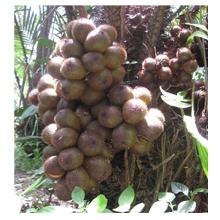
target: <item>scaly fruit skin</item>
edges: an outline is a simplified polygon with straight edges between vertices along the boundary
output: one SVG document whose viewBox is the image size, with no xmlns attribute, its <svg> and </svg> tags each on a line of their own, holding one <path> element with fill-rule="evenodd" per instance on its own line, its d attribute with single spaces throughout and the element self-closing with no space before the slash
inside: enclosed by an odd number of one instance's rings
<svg viewBox="0 0 220 220">
<path fill-rule="evenodd" d="M 42 122 L 43 120 L 44 125 L 48 125 L 52 123 L 54 123 L 54 117 L 56 114 L 56 110 L 54 109 L 50 109 L 48 110 L 44 113 L 42 117 Z"/>
<path fill-rule="evenodd" d="M 47 65 L 47 70 L 48 72 L 53 78 L 61 80 L 62 78 L 63 80 L 63 77 L 60 72 L 60 68 L 62 63 L 64 59 L 64 58 L 60 56 L 55 56 L 57 57 L 52 57 L 54 58 L 50 59 Z"/>
<path fill-rule="evenodd" d="M 30 94 L 29 92 L 28 99 L 29 103 L 31 103 L 33 105 L 38 105 L 38 96 L 39 92 L 38 89 L 34 88 L 36 89 L 31 90 Z"/>
<path fill-rule="evenodd" d="M 52 156 L 54 156 L 58 155 L 59 152 L 53 147 L 54 146 L 49 145 L 45 147 L 44 148 L 42 154 L 43 155 L 43 159 L 44 161 L 48 158 Z"/>
<path fill-rule="evenodd" d="M 42 130 L 41 134 L 41 138 L 43 142 L 49 145 L 53 144 L 52 143 L 52 137 L 53 135 L 57 130 L 58 129 L 56 124 L 54 123 L 48 125 Z"/>
<path fill-rule="evenodd" d="M 158 72 L 159 79 L 163 81 L 164 81 L 168 80 L 172 78 L 172 72 L 170 68 L 168 67 L 161 67 Z"/>
<path fill-rule="evenodd" d="M 155 71 L 156 69 L 156 60 L 154 58 L 148 57 L 143 61 L 142 66 L 146 71 Z"/>
<path fill-rule="evenodd" d="M 185 72 L 188 74 L 191 74 L 197 69 L 198 65 L 196 60 L 195 59 L 191 59 L 193 60 L 190 60 L 186 62 L 182 65 L 182 68 L 184 71 Z"/>
<path fill-rule="evenodd" d="M 45 89 L 50 88 L 54 88 L 54 81 L 53 77 L 49 74 L 44 74 L 40 79 L 38 82 L 37 87 L 38 91 L 40 92 L 44 90 Z"/>
<path fill-rule="evenodd" d="M 121 66 L 117 68 L 112 70 L 112 73 L 111 71 L 113 81 L 112 84 L 115 85 L 123 81 L 124 78 L 126 74 L 125 68 L 122 66 Z"/>
<path fill-rule="evenodd" d="M 176 56 L 178 59 L 180 63 L 184 63 L 189 60 L 193 58 L 193 55 L 190 49 L 185 47 L 183 47 L 178 49 L 177 48 Z"/>
<path fill-rule="evenodd" d="M 81 105 L 76 109 L 75 113 L 77 116 L 79 118 L 81 127 L 85 129 L 90 122 L 92 121 L 92 117 L 87 107 L 86 107 L 82 105 Z"/>
<path fill-rule="evenodd" d="M 133 90 L 132 92 L 134 97 L 135 98 L 140 99 L 147 105 L 149 105 L 151 103 L 152 99 L 152 95 L 150 91 L 150 90 L 145 87 L 141 86 L 136 86 Z"/>
<path fill-rule="evenodd" d="M 71 192 L 67 187 L 65 183 L 65 179 L 63 178 L 59 180 L 56 184 L 54 188 L 55 194 L 60 200 L 67 201 L 71 200 Z"/>
<path fill-rule="evenodd" d="M 116 31 L 115 27 L 112 26 L 107 24 L 104 24 L 99 26 L 96 28 L 100 31 L 106 32 L 109 36 L 111 41 L 110 45 L 111 43 L 112 45 L 113 41 L 115 41 L 117 38 L 117 29 Z"/>
<path fill-rule="evenodd" d="M 131 149 L 131 151 L 135 154 L 139 156 L 143 156 L 146 155 L 150 152 L 152 145 L 152 143 L 142 138 L 138 138 L 138 139 Z"/>
</svg>

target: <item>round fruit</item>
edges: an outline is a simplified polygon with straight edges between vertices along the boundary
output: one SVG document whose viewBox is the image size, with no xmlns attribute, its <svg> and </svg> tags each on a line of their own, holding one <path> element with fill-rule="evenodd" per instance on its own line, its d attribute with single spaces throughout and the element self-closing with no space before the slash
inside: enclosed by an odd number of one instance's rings
<svg viewBox="0 0 220 220">
<path fill-rule="evenodd" d="M 198 66 L 197 61 L 195 59 L 191 59 L 193 60 L 190 60 L 186 62 L 182 65 L 182 69 L 185 70 L 183 71 L 189 74 L 193 73 L 197 68 Z"/>
<path fill-rule="evenodd" d="M 61 167 L 58 162 L 58 157 L 56 156 L 52 156 L 48 158 L 44 163 L 44 171 L 47 177 L 51 178 L 49 179 L 55 179 L 53 180 L 61 178 L 64 174 L 65 172 Z"/>
<path fill-rule="evenodd" d="M 81 101 L 85 104 L 89 106 L 94 105 L 98 103 L 103 99 L 105 95 L 103 91 L 97 91 L 89 87 L 88 86 L 85 90 L 85 91 L 81 97 Z"/>
<path fill-rule="evenodd" d="M 92 117 L 89 111 L 86 107 L 81 105 L 82 106 L 77 107 L 76 111 L 75 112 L 75 113 L 77 116 L 79 118 L 81 127 L 84 128 L 92 121 Z"/>
<path fill-rule="evenodd" d="M 163 81 L 168 80 L 172 78 L 172 72 L 170 68 L 166 66 L 165 67 L 161 67 L 158 72 L 159 79 Z"/>
<path fill-rule="evenodd" d="M 77 21 L 75 20 L 70 21 L 67 25 L 66 24 L 65 30 L 67 37 L 70 38 L 75 39 L 75 37 L 72 32 L 73 32 L 74 27 Z"/>
<path fill-rule="evenodd" d="M 86 83 L 82 80 L 73 81 L 75 80 L 70 80 L 64 79 L 66 80 L 62 80 L 58 83 L 57 88 L 59 94 L 62 94 L 62 97 L 67 100 L 75 100 L 80 99 L 80 98 L 83 94 L 86 88 Z"/>
<path fill-rule="evenodd" d="M 107 106 L 103 108 L 102 108 L 99 113 L 98 116 L 98 122 L 103 126 L 107 128 L 113 128 L 119 125 L 123 120 L 121 110 L 119 107 L 113 106 Z"/>
<path fill-rule="evenodd" d="M 185 47 L 183 47 L 178 49 L 177 48 L 176 56 L 178 59 L 180 63 L 184 63 L 189 60 L 193 58 L 193 55 L 190 49 Z"/>
<path fill-rule="evenodd" d="M 154 74 L 151 72 L 144 71 L 140 71 L 138 74 L 138 76 L 139 80 L 142 85 L 147 85 L 153 82 L 154 78 Z"/>
<path fill-rule="evenodd" d="M 86 158 L 83 165 L 84 165 L 85 168 L 89 175 L 90 176 L 94 179 L 99 182 L 101 182 L 107 179 L 112 173 L 112 167 L 110 162 L 111 161 L 101 156 L 93 156 L 95 157 Z"/>
<path fill-rule="evenodd" d="M 82 56 L 83 52 L 83 47 L 77 40 L 73 39 L 62 39 L 62 41 L 61 39 L 59 43 L 58 41 L 58 49 L 60 54 L 65 58 L 71 57 L 75 57 L 80 58 Z"/>
<path fill-rule="evenodd" d="M 95 52 L 89 52 L 85 54 L 82 57 L 82 61 L 84 65 L 87 70 L 87 71 L 92 72 L 98 72 L 104 69 L 105 67 L 105 59 L 103 55 L 103 54 Z"/>
<path fill-rule="evenodd" d="M 43 154 L 43 159 L 44 161 L 48 158 L 52 156 L 54 156 L 58 154 L 58 152 L 53 146 L 49 145 L 47 146 L 43 149 L 42 156 Z"/>
<path fill-rule="evenodd" d="M 107 69 L 105 69 L 99 72 L 95 73 L 93 73 L 89 74 L 88 79 L 88 83 L 91 88 L 98 91 L 102 91 L 110 87 L 112 83 L 112 78 L 111 71 Z"/>
<path fill-rule="evenodd" d="M 111 88 L 111 89 L 108 94 L 108 97 L 111 104 L 121 106 L 128 100 L 133 98 L 134 96 L 133 97 L 133 92 L 131 91 L 133 91 L 131 87 L 127 85 L 120 84 L 118 85 L 117 85 Z"/>
<path fill-rule="evenodd" d="M 95 29 L 88 34 L 86 39 L 84 43 L 84 46 L 87 51 L 91 51 L 103 53 L 111 44 L 111 40 L 109 36 L 106 32 L 103 31 L 98 29 Z"/>
<path fill-rule="evenodd" d="M 149 109 L 148 110 L 148 114 L 147 112 L 148 117 L 155 117 L 158 118 L 163 124 L 165 121 L 165 116 L 164 115 L 159 109 L 155 108 L 151 108 Z"/>
<path fill-rule="evenodd" d="M 98 135 L 104 140 L 110 139 L 111 137 L 111 130 L 100 125 L 98 121 L 95 120 L 95 121 L 90 122 L 86 128 L 87 131 L 90 132 L 94 133 Z"/>
<path fill-rule="evenodd" d="M 124 103 L 126 104 L 123 105 L 122 112 L 123 118 L 127 123 L 132 124 L 136 124 L 142 120 L 145 116 L 147 112 L 147 107 L 145 103 L 140 99 L 134 99 L 136 98 L 132 99 L 131 99 Z"/>
<path fill-rule="evenodd" d="M 158 138 L 164 130 L 164 126 L 160 119 L 159 119 L 155 117 L 148 117 L 148 115 L 146 115 L 144 119 L 136 125 L 136 127 L 138 134 L 139 135 L 151 142 Z"/>
<path fill-rule="evenodd" d="M 101 139 L 100 136 L 94 133 L 85 131 L 79 136 L 78 142 L 78 146 L 80 150 L 85 154 L 83 155 L 90 156 L 94 156 L 100 154 L 101 150 L 102 152 L 102 147 L 105 145 L 104 140 Z"/>
<path fill-rule="evenodd" d="M 72 100 L 70 100 L 68 101 L 62 98 L 61 98 L 57 105 L 57 110 L 56 108 L 57 112 L 61 110 L 61 109 L 65 109 L 67 108 L 73 110 L 75 110 L 76 106 L 76 101 Z"/>
<path fill-rule="evenodd" d="M 29 104 L 30 103 L 33 105 L 38 105 L 38 96 L 39 92 L 37 88 L 33 89 L 32 89 L 29 94 L 28 97 Z"/>
<path fill-rule="evenodd" d="M 169 57 L 167 55 L 163 54 L 158 54 L 160 55 L 157 55 L 155 59 L 156 59 L 156 64 L 157 68 L 164 67 L 168 66 L 169 64 Z"/>
<path fill-rule="evenodd" d="M 98 193 L 99 191 L 99 185 L 94 179 L 90 178 L 89 186 L 86 190 L 87 192 L 92 193 Z"/>
<path fill-rule="evenodd" d="M 54 123 L 48 125 L 42 130 L 41 135 L 42 141 L 47 144 L 51 144 L 52 137 L 57 130 L 57 125 Z"/>
<path fill-rule="evenodd" d="M 48 109 L 49 111 L 49 108 L 48 107 L 43 105 L 40 103 L 38 105 L 38 114 L 40 119 L 42 119 L 44 114 Z"/>
<path fill-rule="evenodd" d="M 44 113 L 42 117 L 42 122 L 43 120 L 44 125 L 48 125 L 52 123 L 54 123 L 54 117 L 56 114 L 56 110 L 54 109 L 50 109 L 48 110 Z"/>
<path fill-rule="evenodd" d="M 43 74 L 45 75 L 41 76 L 40 80 L 38 81 L 37 88 L 39 92 L 40 92 L 47 88 L 54 88 L 54 81 L 53 77 L 49 74 Z"/>
<path fill-rule="evenodd" d="M 185 83 L 187 83 L 191 81 L 192 79 L 192 78 L 191 74 L 188 74 L 183 71 L 181 73 L 180 71 L 179 77 L 178 77 L 180 82 Z"/>
<path fill-rule="evenodd" d="M 51 59 L 49 61 L 47 65 L 47 69 L 49 74 L 54 78 L 59 79 L 63 79 L 63 78 L 60 72 L 60 68 L 63 61 L 64 60 L 63 57 L 57 56 L 55 57 L 54 57 Z"/>
<path fill-rule="evenodd" d="M 191 34 L 191 31 L 188 29 L 183 29 L 178 33 L 178 37 L 181 43 L 186 43 L 188 38 Z"/>
<path fill-rule="evenodd" d="M 151 103 L 152 99 L 152 95 L 150 91 L 151 90 L 149 90 L 145 87 L 141 86 L 137 86 L 133 89 L 132 93 L 133 92 L 134 99 L 135 98 L 140 99 L 147 105 L 149 105 Z"/>
<path fill-rule="evenodd" d="M 120 124 L 117 128 L 113 129 L 112 135 L 112 139 L 113 147 L 117 149 L 127 149 L 132 148 L 135 143 L 137 138 L 136 134 L 137 134 L 135 127 L 126 123 Z"/>
<path fill-rule="evenodd" d="M 111 43 L 117 39 L 117 29 L 116 31 L 115 27 L 112 26 L 107 24 L 105 24 L 98 26 L 97 30 L 98 29 L 99 31 L 103 31 L 107 33 L 111 40 Z"/>
<path fill-rule="evenodd" d="M 71 192 L 67 187 L 65 183 L 65 179 L 60 179 L 56 184 L 54 188 L 55 191 L 55 195 L 61 200 L 66 201 L 71 200 Z"/>
<path fill-rule="evenodd" d="M 75 38 L 81 43 L 85 43 L 83 42 L 85 41 L 87 36 L 90 32 L 96 28 L 96 27 L 92 21 L 85 18 L 82 18 L 78 19 L 74 25 L 73 29 L 72 30 L 72 35 L 76 37 Z"/>
<path fill-rule="evenodd" d="M 74 112 L 70 109 L 63 109 L 58 112 L 57 113 L 54 118 L 55 121 L 59 128 L 62 127 L 67 127 L 77 130 L 75 131 L 80 131 L 81 129 L 80 121 L 79 119 Z"/>
<path fill-rule="evenodd" d="M 174 72 L 178 71 L 180 67 L 179 62 L 180 61 L 176 58 L 173 58 L 169 60 L 169 66 L 173 72 Z"/>
<path fill-rule="evenodd" d="M 105 145 L 102 149 L 100 156 L 102 156 L 110 160 L 112 160 L 114 157 L 114 152 L 113 147 L 109 144 L 107 145 Z"/>
<path fill-rule="evenodd" d="M 59 101 L 59 98 L 55 90 L 56 89 L 50 88 L 48 88 L 40 92 L 38 98 L 40 103 L 46 107 L 51 108 L 55 108 L 57 105 Z"/>
<path fill-rule="evenodd" d="M 136 143 L 135 143 L 131 149 L 131 151 L 139 156 L 143 156 L 148 154 L 151 149 L 152 144 L 150 144 L 152 143 L 142 138 L 139 138 Z"/>
<path fill-rule="evenodd" d="M 143 61 L 142 66 L 146 71 L 155 71 L 156 69 L 156 60 L 154 58 L 148 57 Z"/>
<path fill-rule="evenodd" d="M 118 83 L 122 82 L 126 74 L 125 68 L 122 66 L 121 66 L 117 68 L 112 70 L 112 73 L 111 71 L 113 81 L 112 84 L 114 85 Z"/>
<path fill-rule="evenodd" d="M 57 150 L 61 150 L 75 145 L 77 142 L 78 136 L 79 136 L 77 132 L 73 129 L 69 128 L 60 128 L 52 135 L 52 139 L 51 140 L 52 144 Z"/>
<path fill-rule="evenodd" d="M 68 58 L 66 58 L 63 62 L 60 69 L 61 74 L 67 79 L 74 80 L 79 80 L 85 78 L 86 74 L 86 71 L 83 65 L 80 60 L 80 59 L 72 57 Z"/>
<path fill-rule="evenodd" d="M 106 99 L 104 99 L 104 100 L 97 104 L 91 107 L 91 111 L 93 118 L 98 118 L 99 111 L 104 107 L 108 106 L 109 103 L 108 103 Z"/>
<path fill-rule="evenodd" d="M 176 25 L 177 26 L 173 26 L 171 30 L 170 31 L 170 32 L 173 37 L 177 37 L 179 32 L 181 31 L 181 27 Z"/>
<path fill-rule="evenodd" d="M 106 66 L 107 67 L 110 69 L 115 69 L 119 67 L 124 63 L 127 58 L 127 54 L 126 51 L 121 45 L 117 44 L 118 45 L 115 45 L 108 47 L 104 54 L 105 58 Z"/>
<path fill-rule="evenodd" d="M 58 158 L 58 162 L 59 164 L 65 171 L 72 170 L 81 166 L 83 162 L 84 158 L 84 154 L 79 150 L 75 147 L 71 148 L 69 148 L 64 150 L 59 153 Z"/>
</svg>

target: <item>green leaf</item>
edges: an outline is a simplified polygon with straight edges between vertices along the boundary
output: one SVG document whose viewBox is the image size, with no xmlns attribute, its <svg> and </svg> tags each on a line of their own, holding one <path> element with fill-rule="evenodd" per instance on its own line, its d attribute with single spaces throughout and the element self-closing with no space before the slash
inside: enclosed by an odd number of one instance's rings
<svg viewBox="0 0 220 220">
<path fill-rule="evenodd" d="M 149 212 L 150 213 L 154 213 L 156 214 L 163 213 L 167 210 L 168 206 L 168 203 L 163 201 L 158 201 L 154 203 L 153 204 L 150 209 Z"/>
<path fill-rule="evenodd" d="M 23 120 L 37 113 L 37 111 L 38 107 L 34 105 L 30 105 L 29 107 L 25 109 L 25 110 L 22 114 L 20 118 L 22 120 Z"/>
<path fill-rule="evenodd" d="M 143 209 L 145 205 L 144 203 L 140 203 L 136 205 L 131 209 L 130 213 L 140 213 Z"/>
<path fill-rule="evenodd" d="M 206 32 L 208 32 L 208 28 L 207 30 L 206 26 L 200 24 L 186 23 L 184 24 L 188 25 L 193 26 L 198 28 Z"/>
<path fill-rule="evenodd" d="M 103 210 L 102 213 L 113 213 L 111 210 L 106 208 L 106 209 Z"/>
<path fill-rule="evenodd" d="M 85 198 L 85 194 L 84 190 L 80 187 L 76 186 L 75 188 L 74 186 L 74 189 L 71 194 L 71 197 L 74 202 L 79 205 L 83 203 Z"/>
<path fill-rule="evenodd" d="M 49 48 L 53 48 L 55 43 L 55 42 L 49 39 L 45 38 L 39 38 L 38 41 L 38 45 Z"/>
<path fill-rule="evenodd" d="M 118 201 L 119 206 L 126 205 L 131 205 L 134 199 L 134 188 L 133 190 L 132 186 L 128 186 L 120 195 Z"/>
<path fill-rule="evenodd" d="M 114 209 L 112 210 L 116 212 L 124 213 L 129 211 L 131 206 L 130 204 L 123 204 L 125 205 L 121 205 Z"/>
<path fill-rule="evenodd" d="M 159 192 L 158 196 L 158 200 L 161 201 L 167 202 L 171 202 L 175 199 L 175 195 L 173 193 L 169 192 Z"/>
<path fill-rule="evenodd" d="M 26 210 L 26 213 L 37 213 L 38 210 L 35 208 L 30 208 Z"/>
<path fill-rule="evenodd" d="M 204 188 L 198 188 L 196 189 L 192 192 L 194 196 L 195 195 L 199 193 L 208 193 L 208 189 Z"/>
<path fill-rule="evenodd" d="M 24 137 L 19 137 L 14 140 L 17 142 L 18 142 L 21 141 L 19 142 L 26 141 L 36 139 L 41 139 L 41 137 L 39 136 L 28 136 Z"/>
<path fill-rule="evenodd" d="M 189 188 L 185 185 L 181 183 L 175 182 L 171 182 L 171 188 L 173 193 L 176 194 L 180 193 L 181 191 L 184 195 L 188 196 L 189 192 Z"/>
<path fill-rule="evenodd" d="M 37 213 L 51 213 L 55 211 L 54 207 L 52 206 L 46 206 L 42 208 L 37 211 Z"/>
<path fill-rule="evenodd" d="M 188 38 L 187 40 L 187 44 L 192 43 L 195 37 L 199 37 L 204 39 L 207 40 L 208 40 L 208 36 L 205 32 L 198 30 L 200 31 L 196 31 L 191 34 Z"/>
<path fill-rule="evenodd" d="M 98 195 L 95 199 L 94 198 L 91 202 L 86 208 L 87 212 L 90 213 L 100 213 L 104 211 L 106 209 L 108 200 L 107 199 L 103 194 Z"/>
<path fill-rule="evenodd" d="M 196 202 L 191 200 L 187 200 L 185 201 L 184 201 L 180 203 L 179 204 L 177 210 L 178 213 L 185 213 L 194 212 L 196 207 Z"/>
</svg>

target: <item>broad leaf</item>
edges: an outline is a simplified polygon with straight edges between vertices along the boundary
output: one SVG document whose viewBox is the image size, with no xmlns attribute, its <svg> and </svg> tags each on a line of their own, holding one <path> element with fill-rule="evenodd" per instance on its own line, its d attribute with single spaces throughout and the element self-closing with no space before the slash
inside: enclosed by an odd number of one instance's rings
<svg viewBox="0 0 220 220">
<path fill-rule="evenodd" d="M 74 202 L 79 205 L 83 203 L 85 198 L 85 194 L 84 190 L 80 187 L 76 186 L 75 188 L 74 186 L 74 189 L 71 194 L 71 197 Z"/>
<path fill-rule="evenodd" d="M 112 210 L 116 212 L 124 213 L 129 211 L 131 206 L 130 204 L 123 204 L 125 205 L 121 205 L 114 209 Z"/>
<path fill-rule="evenodd" d="M 189 194 L 189 188 L 185 185 L 181 183 L 175 182 L 171 182 L 171 189 L 174 194 L 177 194 L 181 192 L 185 195 L 188 196 Z"/>
<path fill-rule="evenodd" d="M 55 47 L 54 46 L 54 41 L 51 40 L 46 38 L 39 38 L 38 41 L 38 45 L 40 45 L 44 47 L 51 48 Z"/>
<path fill-rule="evenodd" d="M 197 31 L 193 32 L 189 37 L 188 36 L 187 43 L 192 43 L 192 41 L 193 41 L 195 37 L 204 38 L 202 39 L 208 40 L 208 36 L 205 32 L 198 30 L 200 31 Z"/>
<path fill-rule="evenodd" d="M 50 213 L 55 211 L 55 208 L 52 206 L 46 206 L 42 208 L 37 211 L 37 213 Z"/>
<path fill-rule="evenodd" d="M 196 207 L 196 202 L 191 200 L 186 200 L 188 201 L 184 201 L 180 203 L 179 204 L 177 210 L 178 213 L 185 213 L 194 212 Z"/>
<path fill-rule="evenodd" d="M 208 189 L 204 188 L 199 188 L 195 189 L 192 193 L 195 195 L 199 193 L 208 193 Z"/>
<path fill-rule="evenodd" d="M 140 213 L 143 209 L 145 205 L 144 203 L 140 203 L 136 205 L 131 209 L 130 213 Z"/>
<path fill-rule="evenodd" d="M 111 210 L 106 208 L 106 209 L 101 212 L 102 213 L 113 213 Z"/>
<path fill-rule="evenodd" d="M 208 32 L 208 28 L 207 30 L 206 26 L 200 24 L 186 23 L 185 24 L 196 27 L 206 32 Z"/>
<path fill-rule="evenodd" d="M 158 200 L 161 201 L 167 202 L 171 202 L 175 199 L 175 195 L 173 193 L 169 192 L 159 192 L 158 196 Z"/>
<path fill-rule="evenodd" d="M 20 118 L 22 120 L 23 120 L 37 113 L 37 108 L 38 110 L 37 106 L 33 105 L 31 105 L 26 109 L 25 110 L 22 114 Z"/>
<path fill-rule="evenodd" d="M 134 199 L 135 194 L 134 193 L 134 188 L 133 190 L 132 186 L 128 186 L 120 195 L 118 201 L 119 206 L 126 205 L 131 205 Z"/>
<path fill-rule="evenodd" d="M 153 204 L 151 208 L 150 207 L 149 213 L 154 213 L 156 214 L 163 213 L 167 210 L 168 206 L 168 203 L 163 201 L 158 201 L 154 203 Z"/>
<path fill-rule="evenodd" d="M 103 194 L 98 195 L 95 199 L 94 198 L 91 202 L 86 208 L 87 212 L 90 213 L 98 213 L 102 212 L 106 209 L 108 200 L 107 199 Z"/>
</svg>

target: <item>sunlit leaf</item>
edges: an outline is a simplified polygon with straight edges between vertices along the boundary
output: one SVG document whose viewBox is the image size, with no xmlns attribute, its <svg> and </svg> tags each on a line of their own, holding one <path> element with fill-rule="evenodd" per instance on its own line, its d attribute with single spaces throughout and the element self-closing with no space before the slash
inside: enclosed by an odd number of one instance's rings
<svg viewBox="0 0 220 220">
<path fill-rule="evenodd" d="M 154 213 L 156 214 L 163 213 L 167 210 L 168 206 L 168 203 L 163 201 L 158 201 L 154 203 L 153 204 L 150 209 L 149 212 L 150 213 Z"/>
<path fill-rule="evenodd" d="M 181 192 L 185 195 L 188 196 L 189 192 L 189 188 L 185 185 L 181 183 L 175 182 L 171 182 L 171 188 L 173 193 L 177 194 Z"/>
<path fill-rule="evenodd" d="M 206 32 L 208 32 L 208 30 L 205 25 L 197 24 L 189 23 L 185 23 L 185 24 L 196 27 Z"/>
<path fill-rule="evenodd" d="M 192 43 L 192 41 L 193 41 L 195 37 L 199 37 L 204 39 L 207 40 L 208 40 L 208 36 L 205 32 L 201 31 L 197 31 L 193 32 L 189 37 L 188 36 L 187 43 Z"/>
<path fill-rule="evenodd" d="M 76 186 L 72 192 L 71 195 L 72 200 L 79 205 L 83 203 L 85 198 L 85 194 L 84 190 L 80 187 Z"/>
<path fill-rule="evenodd" d="M 130 186 L 128 186 L 120 195 L 118 201 L 119 206 L 126 205 L 131 205 L 134 199 L 134 189 Z"/>
<path fill-rule="evenodd" d="M 140 213 L 143 209 L 145 205 L 144 203 L 140 203 L 136 205 L 131 209 L 132 210 L 128 213 Z"/>
<path fill-rule="evenodd" d="M 31 105 L 26 109 L 25 110 L 22 114 L 20 118 L 22 120 L 23 120 L 37 113 L 37 108 L 38 110 L 37 106 L 33 105 Z"/>
<path fill-rule="evenodd" d="M 107 199 L 103 194 L 98 195 L 95 199 L 94 198 L 91 202 L 86 208 L 87 212 L 90 213 L 98 213 L 102 212 L 106 209 L 108 200 Z"/>
<path fill-rule="evenodd" d="M 159 192 L 158 196 L 158 200 L 161 201 L 167 202 L 171 202 L 175 199 L 175 195 L 173 193 L 169 192 Z"/>
<path fill-rule="evenodd" d="M 179 204 L 177 210 L 178 213 L 185 213 L 194 212 L 196 207 L 196 202 L 191 200 L 186 200 L 188 201 L 184 201 L 180 203 Z"/>
</svg>

